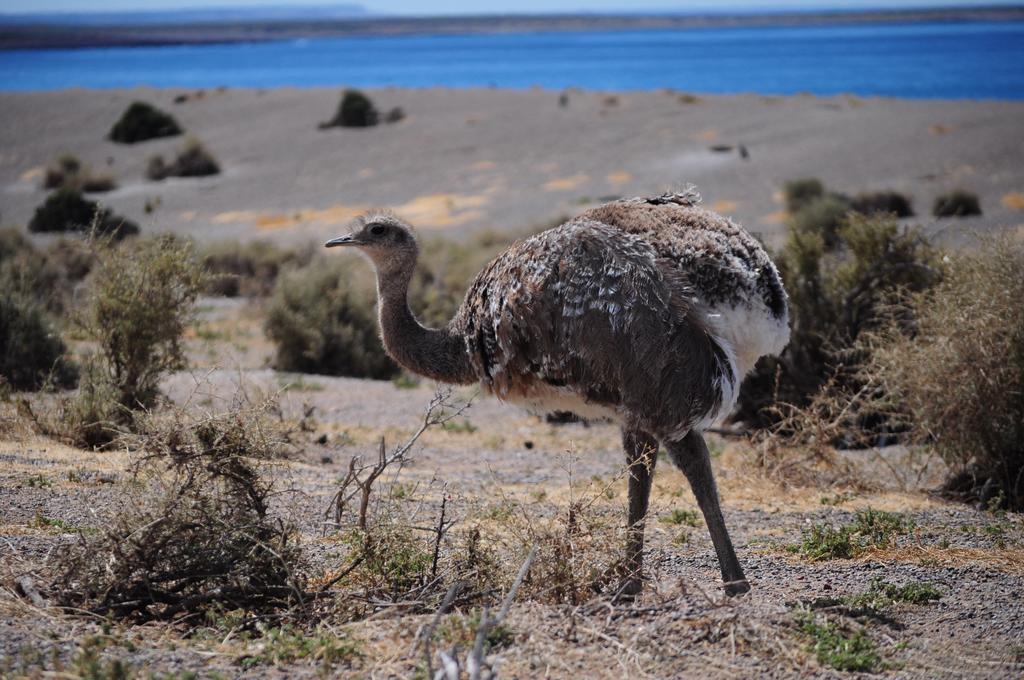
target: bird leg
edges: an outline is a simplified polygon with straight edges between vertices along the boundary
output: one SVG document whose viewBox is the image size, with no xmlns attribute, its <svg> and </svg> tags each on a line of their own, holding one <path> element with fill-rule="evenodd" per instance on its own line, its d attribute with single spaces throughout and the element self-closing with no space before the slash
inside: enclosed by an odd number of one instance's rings
<svg viewBox="0 0 1024 680">
<path fill-rule="evenodd" d="M 732 596 L 748 592 L 750 588 L 737 558 L 724 521 L 710 462 L 710 456 L 702 434 L 692 430 L 685 438 L 675 442 L 666 442 L 669 454 L 673 462 L 681 469 L 688 480 L 707 524 L 719 562 L 726 594 Z"/>
<path fill-rule="evenodd" d="M 628 469 L 628 516 L 626 570 L 625 578 L 616 593 L 621 596 L 633 596 L 639 593 L 642 588 L 642 569 L 645 523 L 653 474 L 657 459 L 658 443 L 654 437 L 644 431 L 623 429 L 623 445 L 625 450 Z"/>
</svg>

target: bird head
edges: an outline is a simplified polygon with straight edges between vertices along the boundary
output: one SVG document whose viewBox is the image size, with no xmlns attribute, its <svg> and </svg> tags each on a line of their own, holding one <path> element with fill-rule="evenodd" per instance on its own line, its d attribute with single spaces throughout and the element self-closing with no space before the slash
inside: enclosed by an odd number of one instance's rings
<svg viewBox="0 0 1024 680">
<path fill-rule="evenodd" d="M 388 269 L 415 261 L 418 250 L 412 227 L 390 212 L 371 212 L 356 218 L 351 225 L 351 233 L 326 241 L 325 248 L 347 246 L 354 247 L 371 259 L 379 269 Z"/>
</svg>

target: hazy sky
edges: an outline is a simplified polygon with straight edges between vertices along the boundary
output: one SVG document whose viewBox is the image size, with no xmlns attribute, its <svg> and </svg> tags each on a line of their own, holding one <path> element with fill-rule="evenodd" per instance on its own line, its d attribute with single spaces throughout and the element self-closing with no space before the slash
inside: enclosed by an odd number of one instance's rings
<svg viewBox="0 0 1024 680">
<path fill-rule="evenodd" d="M 718 10 L 854 8 L 894 8 L 963 5 L 1018 5 L 1021 0 L 983 0 L 979 2 L 960 0 L 721 0 L 582 0 L 439 0 L 428 2 L 417 2 L 413 0 L 352 0 L 373 12 L 391 14 L 473 14 L 499 12 L 652 11 L 697 11 Z M 329 6 L 347 0 L 299 0 L 291 4 L 284 0 L 0 0 L 0 12 L 70 11 L 75 12 L 214 7 L 310 5 Z"/>
</svg>

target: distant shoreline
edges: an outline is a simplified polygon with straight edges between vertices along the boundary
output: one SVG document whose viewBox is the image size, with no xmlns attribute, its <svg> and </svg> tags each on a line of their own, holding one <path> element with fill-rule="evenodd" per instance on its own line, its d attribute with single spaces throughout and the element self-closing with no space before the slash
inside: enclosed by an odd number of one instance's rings
<svg viewBox="0 0 1024 680">
<path fill-rule="evenodd" d="M 248 21 L 212 22 L 166 25 L 80 25 L 47 23 L 29 24 L 0 20 L 0 50 L 26 50 L 187 45 L 256 42 L 345 37 L 426 34 L 475 34 L 554 31 L 634 30 L 706 28 L 736 28 L 884 23 L 1011 21 L 1024 21 L 1024 6 L 915 10 L 807 12 L 749 15 L 528 15 L 398 18 L 367 18 L 308 21 Z"/>
</svg>

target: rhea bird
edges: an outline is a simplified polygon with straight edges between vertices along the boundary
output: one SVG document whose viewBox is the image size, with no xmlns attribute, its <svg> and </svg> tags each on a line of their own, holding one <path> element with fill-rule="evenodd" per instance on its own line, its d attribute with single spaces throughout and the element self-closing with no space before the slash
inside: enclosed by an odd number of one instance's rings
<svg viewBox="0 0 1024 680">
<path fill-rule="evenodd" d="M 617 593 L 631 597 L 641 591 L 644 527 L 659 441 L 687 478 L 706 522 L 717 555 L 727 595 L 737 595 L 750 590 L 724 522 L 703 432 L 733 409 L 742 379 L 761 355 L 781 353 L 789 338 L 787 297 L 776 268 L 759 242 L 734 222 L 699 206 L 699 198 L 692 189 L 655 197 L 618 200 L 587 210 L 559 226 L 513 244 L 479 271 L 453 319 L 441 329 L 422 327 L 408 306 L 407 295 L 419 252 L 412 227 L 388 211 L 370 212 L 355 220 L 352 233 L 326 242 L 327 247 L 350 246 L 365 254 L 376 268 L 381 336 L 386 351 L 397 363 L 414 373 L 449 384 L 481 384 L 483 391 L 537 413 L 567 410 L 587 419 L 609 419 L 620 424 L 628 469 L 627 571 Z"/>
</svg>

